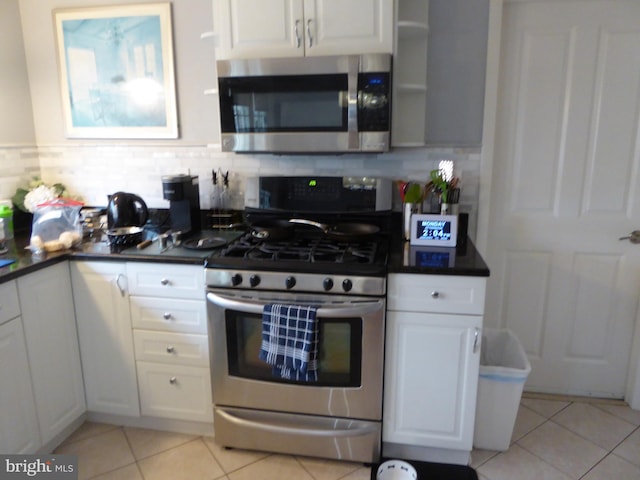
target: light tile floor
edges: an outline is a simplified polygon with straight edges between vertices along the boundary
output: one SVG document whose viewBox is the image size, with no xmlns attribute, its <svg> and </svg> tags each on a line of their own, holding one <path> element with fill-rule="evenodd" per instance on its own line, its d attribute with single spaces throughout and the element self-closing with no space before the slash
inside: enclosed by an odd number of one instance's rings
<svg viewBox="0 0 640 480">
<path fill-rule="evenodd" d="M 480 480 L 578 480 L 640 480 L 640 413 L 616 402 L 591 402 L 529 397 L 524 397 L 521 402 L 509 450 L 505 452 L 473 450 L 472 465 L 477 470 Z M 55 452 L 79 455 L 79 479 L 114 480 L 365 480 L 370 480 L 370 469 L 360 464 L 219 448 L 210 438 L 87 422 L 69 437 Z"/>
</svg>

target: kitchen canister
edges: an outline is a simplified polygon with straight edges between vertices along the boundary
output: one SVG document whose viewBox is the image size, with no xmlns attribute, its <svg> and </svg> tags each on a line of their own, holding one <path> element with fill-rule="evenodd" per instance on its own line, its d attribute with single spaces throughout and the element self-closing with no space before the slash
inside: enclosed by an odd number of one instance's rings
<svg viewBox="0 0 640 480">
<path fill-rule="evenodd" d="M 411 215 L 421 213 L 421 203 L 416 203 L 404 202 L 403 205 L 402 217 L 403 227 L 403 238 L 405 241 L 410 240 L 411 230 Z"/>
</svg>

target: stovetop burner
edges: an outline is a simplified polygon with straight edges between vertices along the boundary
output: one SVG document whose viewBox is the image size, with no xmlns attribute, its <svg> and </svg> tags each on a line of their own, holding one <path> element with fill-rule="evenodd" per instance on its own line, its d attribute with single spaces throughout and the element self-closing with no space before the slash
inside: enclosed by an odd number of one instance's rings
<svg viewBox="0 0 640 480">
<path fill-rule="evenodd" d="M 373 264 L 376 260 L 376 255 L 378 251 L 378 242 L 374 241 L 358 242 L 338 242 L 326 239 L 319 236 L 307 236 L 286 241 L 279 241 L 271 242 L 257 239 L 250 234 L 246 234 L 231 245 L 221 251 L 219 255 L 223 257 L 233 257 L 254 260 L 324 263 L 356 263 Z"/>
<path fill-rule="evenodd" d="M 248 232 L 207 259 L 207 266 L 230 268 L 241 270 L 306 272 L 313 273 L 347 273 L 363 275 L 383 275 L 386 270 L 387 254 L 387 236 L 383 234 L 376 235 L 364 241 L 346 242 L 329 239 L 320 232 L 303 229 L 290 239 L 281 241 L 270 241 L 256 238 Z"/>
</svg>

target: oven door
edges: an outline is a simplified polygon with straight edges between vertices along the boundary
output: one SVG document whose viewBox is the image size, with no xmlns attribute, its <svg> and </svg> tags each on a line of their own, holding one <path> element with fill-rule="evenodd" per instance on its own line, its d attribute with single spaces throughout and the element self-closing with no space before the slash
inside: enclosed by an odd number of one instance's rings
<svg viewBox="0 0 640 480">
<path fill-rule="evenodd" d="M 215 406 L 222 406 L 381 421 L 384 342 L 384 323 L 385 301 L 380 298 L 355 298 L 351 297 L 250 292 L 240 293 L 236 291 L 210 290 L 207 295 L 208 301 L 212 363 L 212 378 L 213 398 Z M 283 380 L 273 375 L 271 366 L 258 359 L 261 339 L 263 306 L 269 303 L 279 303 L 318 306 L 317 317 L 319 324 L 318 382 L 296 382 Z"/>
</svg>

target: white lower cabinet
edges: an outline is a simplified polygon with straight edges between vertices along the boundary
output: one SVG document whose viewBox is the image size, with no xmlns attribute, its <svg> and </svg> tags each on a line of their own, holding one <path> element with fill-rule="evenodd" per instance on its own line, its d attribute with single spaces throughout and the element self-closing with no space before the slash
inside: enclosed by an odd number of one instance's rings
<svg viewBox="0 0 640 480">
<path fill-rule="evenodd" d="M 383 455 L 449 463 L 467 463 L 472 446 L 479 367 L 481 332 L 483 318 L 485 279 L 481 277 L 464 277 L 409 274 L 390 274 L 388 284 L 388 290 L 383 427 Z"/>
<path fill-rule="evenodd" d="M 213 421 L 203 266 L 139 262 L 73 262 L 72 274 L 89 413 L 107 414 L 127 424 L 126 417 L 141 417 L 128 424 L 158 426 L 156 418 L 212 424 Z"/>
<path fill-rule="evenodd" d="M 139 400 L 134 355 L 133 341 L 127 284 L 126 267 L 125 262 L 77 261 L 71 264 L 74 298 L 79 335 L 88 411 L 92 412 L 136 417 L 140 415 Z"/>
<path fill-rule="evenodd" d="M 38 420 L 42 444 L 47 444 L 85 413 L 86 407 L 83 381 L 69 269 L 69 265 L 66 261 L 18 278 L 17 285 Z"/>
<path fill-rule="evenodd" d="M 142 414 L 178 420 L 213 423 L 213 416 L 203 268 L 199 266 L 154 264 L 150 263 L 127 263 L 127 270 L 130 282 L 132 320 L 135 343 L 135 353 Z"/>
<path fill-rule="evenodd" d="M 35 452 L 41 444 L 38 426 L 36 409 L 21 317 L 18 316 L 2 324 L 4 319 L 0 320 L 0 386 L 0 439 L 0 454 L 25 454 Z M 14 281 L 0 286 L 0 290 L 6 291 L 7 287 L 11 287 L 15 295 L 15 305 L 19 305 Z M 3 314 L 7 305 L 2 297 Z"/>
</svg>

